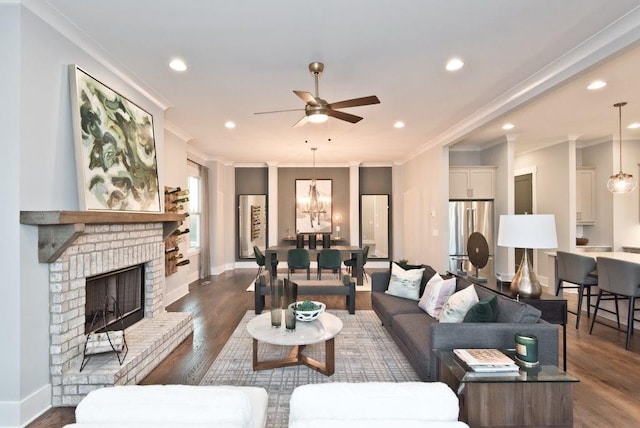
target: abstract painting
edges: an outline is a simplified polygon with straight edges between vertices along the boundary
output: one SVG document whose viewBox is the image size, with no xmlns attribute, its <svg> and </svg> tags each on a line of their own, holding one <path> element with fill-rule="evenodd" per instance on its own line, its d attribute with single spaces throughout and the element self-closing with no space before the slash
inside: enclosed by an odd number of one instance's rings
<svg viewBox="0 0 640 428">
<path fill-rule="evenodd" d="M 297 179 L 295 183 L 296 207 L 296 233 L 332 233 L 332 180 L 328 179 Z"/>
<path fill-rule="evenodd" d="M 101 210 L 155 212 L 160 212 L 160 201 L 153 119 L 151 115 L 119 93 L 97 80 L 75 65 L 69 65 L 73 126 L 76 154 L 76 166 L 78 173 L 78 184 L 81 210 Z"/>
</svg>

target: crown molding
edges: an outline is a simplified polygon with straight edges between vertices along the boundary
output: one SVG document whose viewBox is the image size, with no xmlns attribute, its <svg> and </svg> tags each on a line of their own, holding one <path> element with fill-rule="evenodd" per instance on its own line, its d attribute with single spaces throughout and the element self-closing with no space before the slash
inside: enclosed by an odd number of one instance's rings
<svg viewBox="0 0 640 428">
<path fill-rule="evenodd" d="M 405 162 L 414 158 L 436 146 L 443 146 L 453 143 L 478 128 L 525 103 L 535 97 L 565 81 L 640 39 L 640 5 L 609 25 L 534 74 L 458 123 L 429 141 L 405 158 Z"/>
<path fill-rule="evenodd" d="M 194 139 L 191 135 L 175 124 L 165 119 L 164 124 L 165 130 L 169 132 L 179 138 L 186 143 Z"/>
<path fill-rule="evenodd" d="M 142 80 L 120 63 L 88 35 L 81 30 L 71 21 L 46 1 L 38 0 L 21 0 L 21 4 L 89 55 L 108 70 L 141 94 L 150 101 L 164 111 L 172 106 L 170 102 L 146 84 Z"/>
</svg>

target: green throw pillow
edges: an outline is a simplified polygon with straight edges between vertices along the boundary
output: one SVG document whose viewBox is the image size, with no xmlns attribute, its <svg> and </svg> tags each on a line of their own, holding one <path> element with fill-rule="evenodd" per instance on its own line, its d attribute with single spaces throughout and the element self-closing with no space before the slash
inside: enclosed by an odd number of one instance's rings
<svg viewBox="0 0 640 428">
<path fill-rule="evenodd" d="M 498 305 L 497 296 L 488 297 L 481 300 L 470 309 L 465 316 L 463 322 L 468 323 L 491 322 L 496 322 L 498 314 Z"/>
</svg>

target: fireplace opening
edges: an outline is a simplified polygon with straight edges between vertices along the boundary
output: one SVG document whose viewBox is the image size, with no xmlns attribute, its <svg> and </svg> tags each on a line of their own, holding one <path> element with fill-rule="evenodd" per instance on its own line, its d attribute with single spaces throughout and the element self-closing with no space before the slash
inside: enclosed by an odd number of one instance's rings
<svg viewBox="0 0 640 428">
<path fill-rule="evenodd" d="M 116 330 L 129 327 L 144 317 L 144 264 L 130 267 L 87 278 L 86 283 L 85 326 L 85 335 L 101 329 L 106 326 L 108 330 Z"/>
</svg>

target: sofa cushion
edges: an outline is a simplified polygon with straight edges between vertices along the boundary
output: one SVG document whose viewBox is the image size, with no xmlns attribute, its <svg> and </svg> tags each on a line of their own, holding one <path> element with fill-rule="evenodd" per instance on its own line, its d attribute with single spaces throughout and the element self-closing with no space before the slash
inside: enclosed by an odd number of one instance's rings
<svg viewBox="0 0 640 428">
<path fill-rule="evenodd" d="M 455 293 L 448 299 L 443 308 L 440 315 L 440 322 L 449 323 L 461 323 L 469 309 L 479 301 L 479 299 L 474 286 L 470 285 L 464 289 Z"/>
<path fill-rule="evenodd" d="M 493 292 L 487 290 L 482 287 L 475 287 L 479 298 L 482 299 L 493 296 L 497 296 L 498 306 L 498 314 L 496 322 L 503 323 L 536 323 L 540 318 L 542 312 L 538 309 L 525 303 L 517 301 L 505 296 L 497 295 Z"/>
<path fill-rule="evenodd" d="M 442 308 L 450 296 L 455 292 L 456 282 L 456 278 L 451 278 L 444 280 L 437 272 L 428 282 L 417 306 L 436 319 L 439 319 Z"/>
<path fill-rule="evenodd" d="M 386 293 L 399 297 L 402 297 L 414 300 L 419 300 L 420 283 L 423 277 L 424 268 L 416 269 L 406 270 L 395 263 L 392 263 L 391 275 Z"/>
<path fill-rule="evenodd" d="M 464 317 L 463 322 L 494 322 L 497 320 L 498 312 L 498 306 L 497 295 L 482 299 L 470 309 Z"/>
<path fill-rule="evenodd" d="M 382 292 L 371 292 L 372 302 L 372 308 L 378 315 L 385 326 L 390 325 L 392 316 L 397 314 L 412 313 L 427 315 L 420 309 L 415 301 L 390 295 Z"/>
<path fill-rule="evenodd" d="M 418 265 L 404 264 L 403 267 L 406 270 L 420 269 L 424 269 L 423 277 L 420 284 L 420 289 L 419 296 L 423 295 L 427 282 L 437 273 L 431 266 L 422 264 L 423 265 Z M 389 272 L 391 271 L 392 265 L 396 262 L 390 261 Z"/>
<path fill-rule="evenodd" d="M 416 314 L 400 314 L 394 316 L 391 325 L 391 331 L 394 338 L 404 352 L 422 379 L 437 378 L 436 373 L 430 373 L 431 369 L 430 359 L 432 358 L 431 333 L 430 324 L 438 322 L 423 312 Z"/>
</svg>

